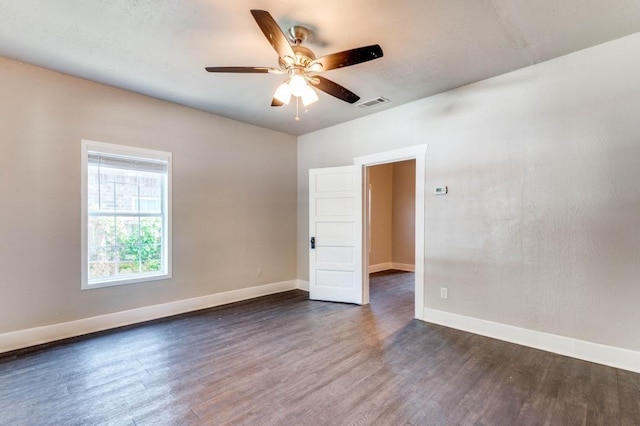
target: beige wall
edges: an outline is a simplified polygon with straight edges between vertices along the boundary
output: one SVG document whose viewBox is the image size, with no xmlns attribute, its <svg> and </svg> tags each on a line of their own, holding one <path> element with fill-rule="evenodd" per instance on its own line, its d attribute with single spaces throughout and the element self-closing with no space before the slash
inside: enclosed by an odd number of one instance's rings
<svg viewBox="0 0 640 426">
<path fill-rule="evenodd" d="M 393 196 L 392 207 L 392 262 L 396 264 L 410 265 L 414 265 L 415 259 L 415 160 L 392 163 L 393 169 L 393 185 L 392 192 Z"/>
<path fill-rule="evenodd" d="M 0 59 L 0 242 L 0 333 L 63 322 L 146 306 L 295 278 L 296 158 L 296 141 L 294 137 L 226 119 L 202 112 L 5 59 Z M 169 151 L 173 152 L 173 279 L 84 291 L 80 291 L 80 145 L 83 138 L 100 141 Z M 263 277 L 256 277 L 256 267 L 263 267 Z"/>
<path fill-rule="evenodd" d="M 384 164 L 368 168 L 369 174 L 369 182 L 371 190 L 370 235 L 370 242 L 369 265 L 375 265 L 392 262 L 392 232 L 393 222 L 392 215 L 393 207 L 392 203 L 393 197 L 393 164 Z"/>
<path fill-rule="evenodd" d="M 640 350 L 640 284 L 640 174 L 637 167 L 640 156 L 640 33 L 524 69 L 299 137 L 298 144 L 298 278 L 308 279 L 308 250 L 303 236 L 307 235 L 308 217 L 307 169 L 352 164 L 354 157 L 427 143 L 425 194 L 425 307 L 632 350 Z M 433 187 L 447 184 L 450 194 L 434 197 Z M 439 299 L 439 287 L 449 287 L 449 300 Z"/>
<path fill-rule="evenodd" d="M 407 265 L 413 265 L 415 260 L 414 250 L 415 230 L 415 160 L 373 166 L 368 168 L 369 182 L 371 189 L 371 205 L 370 244 L 369 265 L 376 265 L 397 263 Z"/>
</svg>

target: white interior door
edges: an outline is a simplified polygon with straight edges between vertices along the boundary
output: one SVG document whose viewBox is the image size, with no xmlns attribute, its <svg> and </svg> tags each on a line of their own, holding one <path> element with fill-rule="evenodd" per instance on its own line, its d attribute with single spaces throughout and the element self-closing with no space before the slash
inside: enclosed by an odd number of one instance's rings
<svg viewBox="0 0 640 426">
<path fill-rule="evenodd" d="M 362 225 L 362 166 L 346 166 L 333 168 L 313 169 L 309 170 L 310 224 L 310 277 L 309 287 L 311 299 L 317 300 L 363 304 Z"/>
</svg>

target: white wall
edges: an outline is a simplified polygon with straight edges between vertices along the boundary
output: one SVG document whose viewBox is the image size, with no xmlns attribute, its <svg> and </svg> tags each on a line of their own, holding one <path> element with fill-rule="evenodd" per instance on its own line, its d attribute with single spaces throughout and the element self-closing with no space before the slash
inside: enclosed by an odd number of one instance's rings
<svg viewBox="0 0 640 426">
<path fill-rule="evenodd" d="M 59 323 L 243 288 L 295 279 L 296 153 L 296 138 L 176 105 L 9 60 L 0 58 L 0 243 L 0 333 Z M 168 280 L 80 291 L 80 147 L 82 138 L 173 152 L 173 278 Z M 256 277 L 257 266 L 263 267 L 263 277 Z"/>
<path fill-rule="evenodd" d="M 428 142 L 426 189 L 425 306 L 454 313 L 633 350 L 640 350 L 640 183 L 640 33 L 625 38 L 403 106 L 299 137 L 298 149 L 298 278 L 307 279 L 308 198 L 306 189 L 308 168 L 351 164 L 354 157 Z M 433 186 L 449 185 L 449 195 L 433 197 Z M 448 301 L 438 297 L 441 285 L 450 288 Z"/>
</svg>

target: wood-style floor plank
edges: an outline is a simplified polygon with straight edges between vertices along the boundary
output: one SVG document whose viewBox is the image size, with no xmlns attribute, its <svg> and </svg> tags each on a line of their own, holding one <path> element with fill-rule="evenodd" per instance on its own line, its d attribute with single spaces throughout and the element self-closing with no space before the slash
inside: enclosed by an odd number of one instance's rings
<svg viewBox="0 0 640 426">
<path fill-rule="evenodd" d="M 326 425 L 640 425 L 640 375 L 413 320 L 413 273 L 387 272 L 372 275 L 370 307 L 311 301 L 303 291 L 293 291 L 26 350 L 0 356 L 0 425 Z"/>
</svg>

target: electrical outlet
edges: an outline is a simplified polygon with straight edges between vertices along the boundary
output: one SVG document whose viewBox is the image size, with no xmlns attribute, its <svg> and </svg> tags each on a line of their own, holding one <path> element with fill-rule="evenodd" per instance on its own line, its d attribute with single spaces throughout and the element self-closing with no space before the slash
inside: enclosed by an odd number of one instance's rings
<svg viewBox="0 0 640 426">
<path fill-rule="evenodd" d="M 256 277 L 262 277 L 263 275 L 263 271 L 262 267 L 258 267 L 256 271 Z"/>
<path fill-rule="evenodd" d="M 440 290 L 440 297 L 443 299 L 448 299 L 448 288 L 444 287 L 441 287 Z"/>
</svg>

